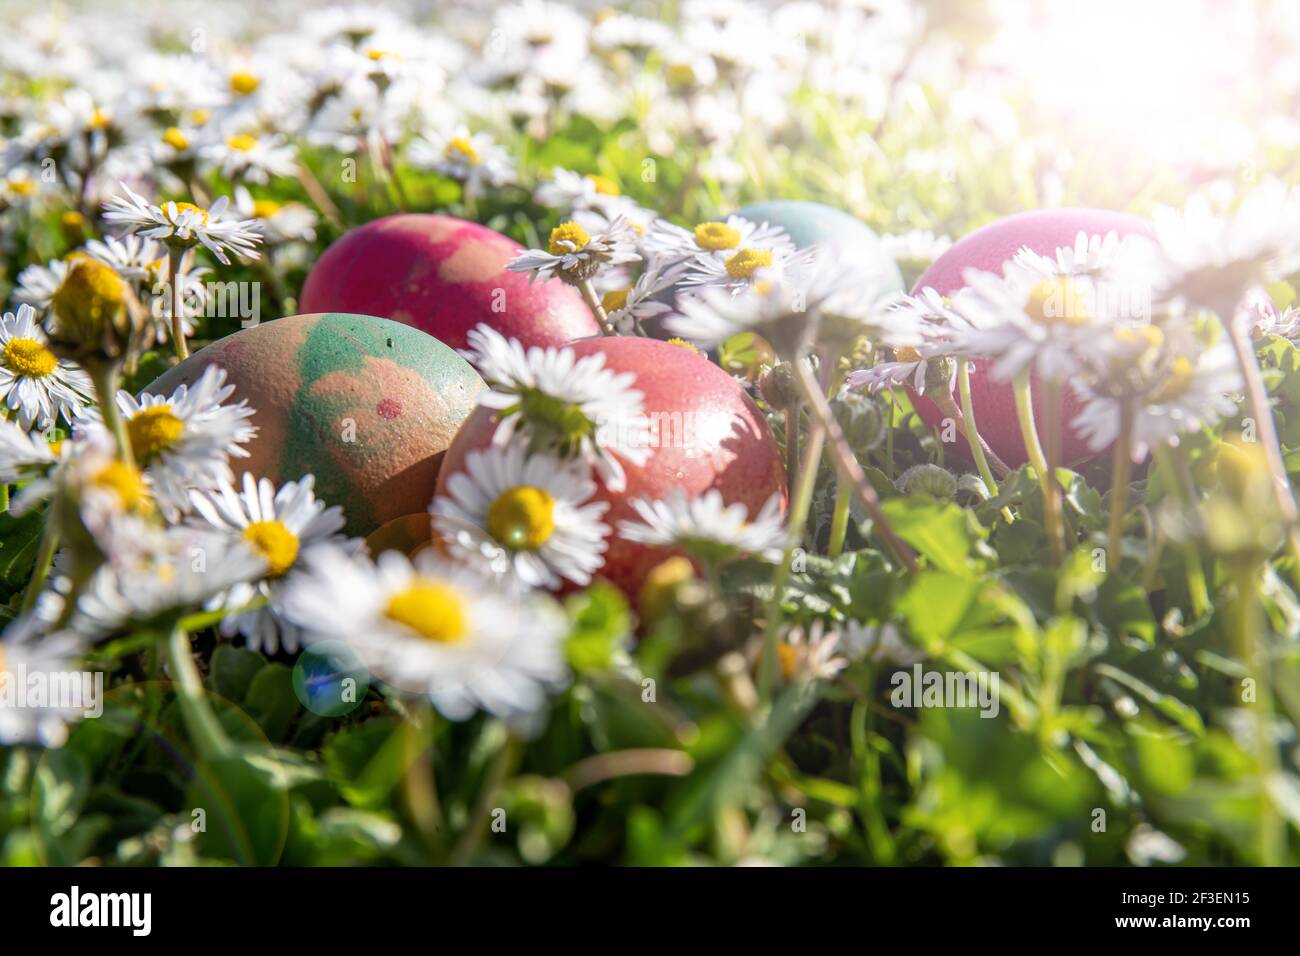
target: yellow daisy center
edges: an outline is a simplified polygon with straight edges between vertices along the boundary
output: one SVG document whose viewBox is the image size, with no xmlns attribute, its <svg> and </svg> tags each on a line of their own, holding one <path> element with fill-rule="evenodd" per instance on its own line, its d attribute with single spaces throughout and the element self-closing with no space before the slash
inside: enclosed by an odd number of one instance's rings
<svg viewBox="0 0 1300 956">
<path fill-rule="evenodd" d="M 667 340 L 667 344 L 677 346 L 693 353 L 699 354 L 699 348 L 693 343 L 679 337 L 674 337 Z"/>
<path fill-rule="evenodd" d="M 230 75 L 229 86 L 231 91 L 243 97 L 254 93 L 260 85 L 260 79 L 255 75 L 246 71 L 236 71 Z"/>
<path fill-rule="evenodd" d="M 99 108 L 95 108 L 89 124 L 91 128 L 101 130 L 105 129 L 111 125 L 111 118 L 106 112 Z"/>
<path fill-rule="evenodd" d="M 174 446 L 184 433 L 185 423 L 173 413 L 170 405 L 164 403 L 147 407 L 127 421 L 127 430 L 133 451 L 138 461 L 148 463 L 164 451 Z"/>
<path fill-rule="evenodd" d="M 257 139 L 251 135 L 242 133 L 230 136 L 227 140 L 226 145 L 230 148 L 242 152 L 249 152 L 257 146 Z"/>
<path fill-rule="evenodd" d="M 713 251 L 737 248 L 740 244 L 741 238 L 739 231 L 725 223 L 719 222 L 707 222 L 696 225 L 694 229 L 694 238 L 697 245 L 702 249 Z"/>
<path fill-rule="evenodd" d="M 408 628 L 426 639 L 443 643 L 457 643 L 465 639 L 469 632 L 465 599 L 458 590 L 445 582 L 434 578 L 416 578 L 405 590 L 395 593 L 388 601 L 384 614 L 387 618 Z"/>
<path fill-rule="evenodd" d="M 63 227 L 67 229 L 78 229 L 85 225 L 85 217 L 79 212 L 75 210 L 65 210 L 60 217 L 60 222 Z"/>
<path fill-rule="evenodd" d="M 178 215 L 187 211 L 197 214 L 202 223 L 207 223 L 209 216 L 207 210 L 190 202 L 176 202 L 175 205 Z"/>
<path fill-rule="evenodd" d="M 22 197 L 31 196 L 35 191 L 35 182 L 28 178 L 21 178 L 8 181 L 8 186 L 15 195 Z"/>
<path fill-rule="evenodd" d="M 1189 389 L 1195 377 L 1195 368 L 1188 358 L 1180 355 L 1175 358 L 1167 371 L 1166 376 L 1159 386 L 1147 396 L 1147 401 L 1151 404 L 1163 404 L 1179 397 Z"/>
<path fill-rule="evenodd" d="M 915 362 L 923 360 L 921 354 L 913 347 L 904 346 L 896 349 L 895 352 L 896 360 L 900 362 Z"/>
<path fill-rule="evenodd" d="M 275 578 L 285 574 L 293 565 L 299 552 L 299 538 L 281 522 L 277 520 L 265 520 L 250 523 L 242 535 L 244 541 L 267 562 L 269 574 Z"/>
<path fill-rule="evenodd" d="M 553 255 L 560 255 L 584 248 L 590 240 L 588 232 L 575 222 L 570 221 L 553 228 L 550 234 L 548 250 Z"/>
<path fill-rule="evenodd" d="M 1063 324 L 1076 326 L 1087 324 L 1089 318 L 1075 283 L 1068 276 L 1041 281 L 1031 291 L 1025 310 L 1026 314 L 1035 321 L 1047 325 Z"/>
<path fill-rule="evenodd" d="M 196 126 L 202 126 L 206 124 L 210 118 L 211 114 L 209 110 L 204 108 L 200 108 L 191 112 L 190 117 L 192 123 Z"/>
<path fill-rule="evenodd" d="M 6 367 L 19 376 L 34 378 L 43 378 L 53 373 L 57 367 L 57 358 L 43 343 L 33 338 L 15 338 L 9 340 L 3 348 L 3 361 Z"/>
<path fill-rule="evenodd" d="M 1143 346 L 1148 349 L 1158 348 L 1164 342 L 1164 336 L 1159 327 L 1151 325 L 1134 328 L 1122 326 L 1115 330 L 1115 336 L 1123 344 L 1128 345 Z"/>
<path fill-rule="evenodd" d="M 691 65 L 683 63 L 676 63 L 668 66 L 665 76 L 669 86 L 676 89 L 683 89 L 693 87 L 697 81 L 696 73 Z"/>
<path fill-rule="evenodd" d="M 545 544 L 555 531 L 554 514 L 555 499 L 546 490 L 531 486 L 520 486 L 508 490 L 497 497 L 489 507 L 487 517 L 487 528 L 494 538 L 515 550 L 536 550 Z"/>
<path fill-rule="evenodd" d="M 626 307 L 628 300 L 630 289 L 625 288 L 621 289 L 611 290 L 603 295 L 601 304 L 607 313 L 621 310 Z"/>
<path fill-rule="evenodd" d="M 477 165 L 480 158 L 478 153 L 468 138 L 459 136 L 451 139 L 447 144 L 444 151 L 445 157 L 451 161 L 461 161 L 471 165 Z"/>
<path fill-rule="evenodd" d="M 256 199 L 253 204 L 253 216 L 257 218 L 266 219 L 270 218 L 276 214 L 281 208 L 280 204 L 274 200 L 266 199 Z"/>
<path fill-rule="evenodd" d="M 367 52 L 367 57 L 372 61 L 377 62 L 387 58 L 396 59 L 400 59 L 400 55 L 392 51 L 376 48 L 370 48 Z"/>
<path fill-rule="evenodd" d="M 89 483 L 95 487 L 111 491 L 116 494 L 124 511 L 142 512 L 148 510 L 150 502 L 148 488 L 139 469 L 120 461 L 113 461 L 95 473 Z"/>
<path fill-rule="evenodd" d="M 617 196 L 621 195 L 621 189 L 613 180 L 607 177 L 596 174 L 586 176 L 587 181 L 592 184 L 598 194 L 610 196 Z"/>
<path fill-rule="evenodd" d="M 179 152 L 188 149 L 190 145 L 189 139 L 185 135 L 178 127 L 168 127 L 161 137 L 162 142 Z"/>
<path fill-rule="evenodd" d="M 71 265 L 51 300 L 52 309 L 63 319 L 76 323 L 96 324 L 110 314 L 123 308 L 127 291 L 127 284 L 112 268 L 101 262 L 81 255 L 67 257 Z"/>
<path fill-rule="evenodd" d="M 793 679 L 797 671 L 799 660 L 798 648 L 788 643 L 783 642 L 777 647 L 779 665 L 783 677 L 788 681 Z"/>
<path fill-rule="evenodd" d="M 726 259 L 725 266 L 728 275 L 734 279 L 750 280 L 759 269 L 770 267 L 774 260 L 773 254 L 770 250 L 750 248 L 743 248 Z"/>
</svg>

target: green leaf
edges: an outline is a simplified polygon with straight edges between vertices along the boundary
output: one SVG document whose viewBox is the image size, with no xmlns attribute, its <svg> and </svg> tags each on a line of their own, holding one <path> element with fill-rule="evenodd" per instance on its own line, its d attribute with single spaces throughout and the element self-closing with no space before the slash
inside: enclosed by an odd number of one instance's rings
<svg viewBox="0 0 1300 956">
<path fill-rule="evenodd" d="M 1197 736 L 1203 735 L 1205 730 L 1201 716 L 1195 709 L 1169 694 L 1165 694 L 1136 677 L 1109 664 L 1101 663 L 1095 669 L 1098 675 L 1111 679 L 1139 696 L 1149 704 L 1158 712 L 1176 723 L 1185 730 Z"/>
<path fill-rule="evenodd" d="M 883 509 L 894 530 L 934 568 L 954 574 L 972 575 L 986 567 L 989 552 L 984 542 L 987 532 L 971 512 L 951 502 L 943 502 L 920 496 L 891 498 L 883 503 Z"/>
<path fill-rule="evenodd" d="M 283 664 L 271 663 L 257 672 L 248 689 L 246 703 L 248 711 L 271 741 L 282 741 L 287 734 L 291 723 L 301 707 L 292 685 L 292 670 Z"/>
<path fill-rule="evenodd" d="M 0 582 L 11 588 L 18 588 L 25 585 L 33 569 L 45 523 L 45 512 L 37 509 L 18 517 L 7 511 L 0 514 Z"/>
<path fill-rule="evenodd" d="M 218 645 L 212 656 L 209 681 L 216 694 L 233 702 L 243 702 L 254 678 L 268 663 L 265 657 L 254 652 L 222 643 Z"/>
<path fill-rule="evenodd" d="M 406 772 L 409 760 L 413 758 L 404 742 L 401 725 L 395 718 L 379 718 L 335 734 L 326 745 L 324 752 L 325 764 L 331 778 L 345 799 L 352 805 L 366 809 L 378 809 L 384 807 L 393 788 L 399 783 Z"/>
<path fill-rule="evenodd" d="M 622 592 L 604 580 L 595 583 L 584 591 L 572 596 L 566 601 L 565 608 L 572 622 L 572 629 L 565 645 L 565 653 L 570 665 L 576 673 L 583 674 L 609 670 L 625 646 L 632 627 L 632 620 L 627 601 Z"/>
</svg>

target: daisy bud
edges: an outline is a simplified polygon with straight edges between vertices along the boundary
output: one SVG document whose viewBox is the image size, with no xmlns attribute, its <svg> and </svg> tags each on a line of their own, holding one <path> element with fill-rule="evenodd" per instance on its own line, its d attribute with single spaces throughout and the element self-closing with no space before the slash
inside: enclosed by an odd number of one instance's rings
<svg viewBox="0 0 1300 956">
<path fill-rule="evenodd" d="M 777 410 L 784 410 L 796 405 L 799 400 L 799 392 L 795 379 L 793 367 L 788 363 L 782 362 L 770 368 L 760 381 L 760 392 L 768 405 Z"/>
<path fill-rule="evenodd" d="M 112 268 L 95 259 L 79 258 L 71 266 L 51 301 L 53 317 L 48 333 L 52 350 L 61 356 L 84 362 L 97 357 L 122 359 L 135 338 L 136 329 L 129 285 Z"/>
<path fill-rule="evenodd" d="M 955 373 L 956 364 L 954 359 L 950 357 L 931 358 L 927 363 L 926 369 L 924 393 L 929 396 L 951 394 Z"/>
<path fill-rule="evenodd" d="M 674 556 L 660 563 L 649 571 L 638 595 L 638 608 L 643 618 L 649 625 L 662 618 L 676 607 L 678 594 L 682 587 L 689 585 L 695 579 L 695 570 L 689 559 L 681 556 Z"/>
<path fill-rule="evenodd" d="M 946 500 L 954 498 L 957 492 L 957 481 L 954 475 L 938 465 L 930 464 L 920 464 L 907 469 L 897 478 L 895 483 L 899 491 L 904 494 L 925 494 L 937 499 Z"/>
<path fill-rule="evenodd" d="M 884 424 L 883 417 L 875 401 L 869 396 L 860 392 L 845 390 L 836 397 L 832 404 L 836 420 L 854 452 L 863 456 L 880 442 L 884 434 Z"/>
</svg>

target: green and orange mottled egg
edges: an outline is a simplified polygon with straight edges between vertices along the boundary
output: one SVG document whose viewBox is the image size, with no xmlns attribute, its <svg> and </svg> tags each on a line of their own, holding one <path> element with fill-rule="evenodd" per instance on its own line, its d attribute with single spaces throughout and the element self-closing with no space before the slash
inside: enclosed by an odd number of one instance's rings
<svg viewBox="0 0 1300 956">
<path fill-rule="evenodd" d="M 394 518 L 427 510 L 445 451 L 474 404 L 483 383 L 470 365 L 448 346 L 421 331 L 386 319 L 347 313 L 321 313 L 285 317 L 242 330 L 209 345 L 158 378 L 144 391 L 159 394 L 196 380 L 210 363 L 224 368 L 236 390 L 233 400 L 246 399 L 255 410 L 256 437 L 247 445 L 252 457 L 235 461 L 232 467 L 280 482 L 315 474 L 317 494 L 326 502 L 344 507 L 349 535 L 366 535 Z"/>
</svg>

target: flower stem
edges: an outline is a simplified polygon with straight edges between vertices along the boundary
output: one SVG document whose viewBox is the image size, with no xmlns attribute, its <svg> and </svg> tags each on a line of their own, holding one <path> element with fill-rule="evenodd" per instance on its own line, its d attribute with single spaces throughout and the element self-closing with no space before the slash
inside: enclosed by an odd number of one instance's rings
<svg viewBox="0 0 1300 956">
<path fill-rule="evenodd" d="M 97 361 L 88 363 L 86 369 L 92 379 L 98 401 L 97 403 L 106 428 L 115 440 L 118 456 L 125 463 L 134 466 L 135 462 L 132 446 L 116 399 L 119 376 L 119 366 L 115 363 L 106 363 Z"/>
<path fill-rule="evenodd" d="M 909 546 L 899 538 L 883 512 L 878 494 L 868 480 L 852 449 L 849 445 L 822 390 L 814 379 L 806 363 L 796 362 L 794 366 L 796 379 L 816 420 L 820 421 L 829 441 L 831 453 L 841 480 L 850 484 L 855 495 L 871 517 L 888 551 L 911 573 L 918 570 L 915 558 Z"/>
<path fill-rule="evenodd" d="M 957 374 L 960 400 L 961 422 L 970 449 L 978 470 L 991 496 L 997 496 L 999 489 L 989 463 L 989 456 L 986 452 L 986 444 L 978 432 L 971 393 L 969 361 L 965 358 L 958 358 L 957 363 Z M 1005 470 L 1006 464 L 999 462 Z"/>
<path fill-rule="evenodd" d="M 614 331 L 610 323 L 606 312 L 600 300 L 590 279 L 585 279 L 578 283 L 578 288 L 584 300 L 592 311 L 600 326 L 603 335 L 608 336 L 614 335 Z"/>
<path fill-rule="evenodd" d="M 168 252 L 168 285 L 172 298 L 171 334 L 173 347 L 179 360 L 185 360 L 190 355 L 184 329 L 184 294 L 178 280 L 183 250 L 173 247 Z"/>
<path fill-rule="evenodd" d="M 1185 449 L 1162 444 L 1154 449 L 1154 455 L 1160 468 L 1168 474 L 1173 482 L 1175 492 L 1185 510 L 1190 513 L 1195 511 L 1197 503 L 1195 488 L 1188 470 Z M 1187 586 L 1194 615 L 1199 621 L 1210 609 L 1209 589 L 1200 550 L 1196 540 L 1189 538 L 1182 546 Z"/>
<path fill-rule="evenodd" d="M 1059 503 L 1056 493 L 1059 487 L 1049 466 L 1035 426 L 1029 369 L 1025 369 L 1017 375 L 1014 381 L 1015 402 L 1023 443 L 1032 466 L 1038 474 L 1044 501 L 1044 517 L 1053 563 L 1059 564 L 1062 557 Z"/>
<path fill-rule="evenodd" d="M 780 562 L 773 572 L 772 591 L 765 612 L 765 642 L 760 667 L 760 698 L 765 703 L 770 700 L 775 674 L 777 658 L 777 644 L 782 616 L 782 600 L 792 567 L 795 551 L 801 544 L 823 451 L 826 434 L 821 423 L 815 418 L 810 424 L 803 452 L 803 459 L 794 485 L 788 518 L 788 541 Z"/>
<path fill-rule="evenodd" d="M 58 504 L 52 504 L 45 517 L 45 522 L 34 567 L 22 600 L 20 613 L 25 614 L 32 610 L 48 576 L 59 542 L 57 523 L 53 510 Z"/>
<path fill-rule="evenodd" d="M 470 820 L 451 853 L 450 864 L 454 866 L 465 866 L 481 846 L 498 792 L 517 762 L 521 749 L 519 741 L 512 732 L 499 749 L 488 768 L 471 813 Z"/>
<path fill-rule="evenodd" d="M 229 755 L 232 745 L 207 701 L 200 676 L 194 661 L 192 649 L 187 631 L 177 622 L 170 630 L 166 643 L 166 657 L 183 719 L 190 737 L 202 757 L 209 760 Z"/>
<path fill-rule="evenodd" d="M 1259 595 L 1260 568 L 1252 563 L 1244 563 L 1233 572 L 1236 594 L 1232 610 L 1232 631 L 1241 660 L 1255 679 L 1256 698 L 1248 705 L 1253 717 L 1258 777 L 1259 829 L 1259 864 L 1266 866 L 1276 866 L 1282 864 L 1285 842 L 1285 832 L 1270 790 L 1270 782 L 1277 776 L 1277 758 L 1272 731 L 1273 702 L 1271 688 L 1271 665 L 1260 629 Z"/>
<path fill-rule="evenodd" d="M 784 410 L 785 433 L 785 452 L 787 483 L 788 494 L 793 496 L 795 478 L 798 473 L 799 459 L 799 438 L 800 416 L 798 404 L 794 402 Z"/>
<path fill-rule="evenodd" d="M 300 162 L 298 166 L 298 178 L 306 193 L 324 217 L 335 229 L 343 230 L 343 223 L 338 208 L 322 185 L 319 180 L 305 163 Z"/>
<path fill-rule="evenodd" d="M 1288 478 L 1269 399 L 1248 328 L 1244 322 L 1229 318 L 1224 321 L 1245 383 L 1248 406 L 1255 423 L 1258 439 L 1263 444 L 1268 465 L 1272 476 L 1276 502 L 1287 529 L 1287 541 L 1292 560 L 1291 576 L 1294 582 L 1300 587 L 1300 516 Z"/>
<path fill-rule="evenodd" d="M 837 559 L 843 552 L 846 538 L 853 492 L 852 486 L 841 477 L 837 481 L 836 494 L 832 519 L 828 552 L 829 557 Z"/>
<path fill-rule="evenodd" d="M 1108 546 L 1114 569 L 1118 570 L 1121 557 L 1122 534 L 1131 477 L 1132 463 L 1131 447 L 1135 413 L 1131 402 L 1124 400 L 1121 404 L 1119 434 L 1113 449 L 1112 483 L 1108 533 Z"/>
</svg>

